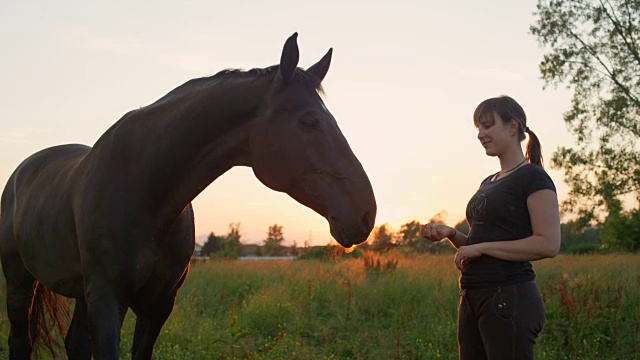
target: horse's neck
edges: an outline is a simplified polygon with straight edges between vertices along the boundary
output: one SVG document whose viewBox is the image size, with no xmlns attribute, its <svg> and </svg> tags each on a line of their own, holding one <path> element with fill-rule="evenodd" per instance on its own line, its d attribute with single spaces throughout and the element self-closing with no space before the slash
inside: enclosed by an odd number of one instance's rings
<svg viewBox="0 0 640 360">
<path fill-rule="evenodd" d="M 249 165 L 248 141 L 252 128 L 256 109 L 266 90 L 266 80 L 256 79 L 227 80 L 226 82 L 198 87 L 191 93 L 184 91 L 173 99 L 165 97 L 152 105 L 125 127 L 125 133 L 129 131 L 140 131 L 142 135 L 136 140 L 147 139 L 147 150 L 142 152 L 138 166 L 145 167 L 141 175 L 147 177 L 146 184 L 153 184 L 148 191 L 150 200 L 159 212 L 159 222 L 172 221 L 197 195 L 213 181 L 235 165 Z"/>
</svg>

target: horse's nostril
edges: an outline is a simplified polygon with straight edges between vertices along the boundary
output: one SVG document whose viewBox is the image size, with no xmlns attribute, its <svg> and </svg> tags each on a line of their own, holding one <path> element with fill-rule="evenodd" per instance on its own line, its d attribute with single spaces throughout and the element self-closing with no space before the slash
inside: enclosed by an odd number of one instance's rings
<svg viewBox="0 0 640 360">
<path fill-rule="evenodd" d="M 372 221 L 372 217 L 370 212 L 366 210 L 361 219 L 361 224 L 364 230 L 366 231 L 370 231 L 373 226 Z"/>
</svg>

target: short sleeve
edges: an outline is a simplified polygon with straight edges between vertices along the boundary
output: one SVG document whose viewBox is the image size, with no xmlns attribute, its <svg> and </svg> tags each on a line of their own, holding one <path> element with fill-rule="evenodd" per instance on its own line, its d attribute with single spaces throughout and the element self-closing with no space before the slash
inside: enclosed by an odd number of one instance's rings
<svg viewBox="0 0 640 360">
<path fill-rule="evenodd" d="M 531 165 L 525 173 L 523 177 L 523 189 L 526 197 L 537 191 L 547 189 L 557 192 L 554 184 L 550 176 L 546 173 L 542 167 L 535 165 Z"/>
</svg>

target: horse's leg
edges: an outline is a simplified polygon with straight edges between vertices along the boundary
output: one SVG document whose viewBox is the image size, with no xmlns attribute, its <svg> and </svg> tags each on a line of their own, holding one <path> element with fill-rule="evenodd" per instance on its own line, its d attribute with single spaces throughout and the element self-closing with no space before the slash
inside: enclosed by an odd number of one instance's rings
<svg viewBox="0 0 640 360">
<path fill-rule="evenodd" d="M 146 306 L 143 311 L 138 311 L 137 316 L 132 351 L 132 360 L 151 359 L 154 345 L 160 332 L 162 327 L 171 313 L 174 305 L 176 292 L 160 299 L 155 299 Z"/>
<path fill-rule="evenodd" d="M 85 286 L 85 296 L 87 308 L 89 331 L 92 341 L 92 351 L 93 355 L 96 360 L 119 359 L 119 354 L 120 332 L 125 315 L 128 308 L 121 293 L 115 289 L 118 288 L 105 280 L 101 277 L 94 276 L 89 278 Z"/>
<path fill-rule="evenodd" d="M 9 359 L 30 359 L 33 344 L 31 339 L 35 339 L 37 332 L 37 323 L 29 324 L 29 312 L 34 294 L 34 288 L 35 280 L 24 266 L 17 252 L 9 254 L 2 253 L 2 265 L 6 281 L 6 299 L 7 313 L 10 324 L 9 345 Z"/>
<path fill-rule="evenodd" d="M 70 360 L 81 359 L 91 359 L 91 338 L 89 333 L 88 322 L 87 306 L 84 298 L 77 298 L 76 300 L 74 312 L 71 324 L 68 332 L 65 338 L 65 348 L 67 352 L 67 355 Z"/>
<path fill-rule="evenodd" d="M 161 248 L 164 253 L 163 259 L 156 263 L 156 272 L 151 276 L 149 285 L 152 289 L 159 282 L 165 285 L 157 296 L 144 295 L 144 289 L 139 293 L 131 305 L 132 310 L 136 313 L 137 317 L 131 356 L 134 360 L 143 359 L 151 359 L 154 345 L 163 326 L 172 311 L 178 290 L 187 278 L 190 266 L 189 262 L 195 243 L 193 210 L 190 203 L 163 240 L 168 246 Z M 171 279 L 179 279 L 174 285 Z"/>
<path fill-rule="evenodd" d="M 189 267 L 187 266 L 178 282 L 174 288 L 166 294 L 156 298 L 134 304 L 133 308 L 137 315 L 136 324 L 132 349 L 132 360 L 151 359 L 155 343 L 162 327 L 172 311 L 178 291 L 188 275 Z"/>
</svg>

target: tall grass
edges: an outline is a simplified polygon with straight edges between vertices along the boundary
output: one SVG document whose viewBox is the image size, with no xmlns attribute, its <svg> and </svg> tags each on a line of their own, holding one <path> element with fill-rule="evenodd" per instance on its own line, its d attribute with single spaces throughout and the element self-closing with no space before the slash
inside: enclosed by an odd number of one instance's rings
<svg viewBox="0 0 640 360">
<path fill-rule="evenodd" d="M 276 262 L 216 261 L 196 264 L 180 292 L 173 313 L 163 328 L 154 351 L 156 359 L 457 359 L 456 323 L 459 294 L 457 282 L 458 273 L 450 255 L 408 258 L 395 256 L 386 261 L 398 262 L 396 269 L 376 271 L 374 266 L 365 267 L 365 259 L 351 259 L 336 263 L 315 261 L 280 261 Z M 534 263 L 546 305 L 547 323 L 537 345 L 537 359 L 640 359 L 640 255 L 601 255 L 597 256 L 564 256 Z M 129 312 L 123 326 L 121 348 L 122 358 L 129 358 L 135 317 Z M 0 336 L 5 339 L 8 333 L 3 291 L 0 318 Z M 9 357 L 5 340 L 0 343 L 0 358 Z"/>
</svg>

